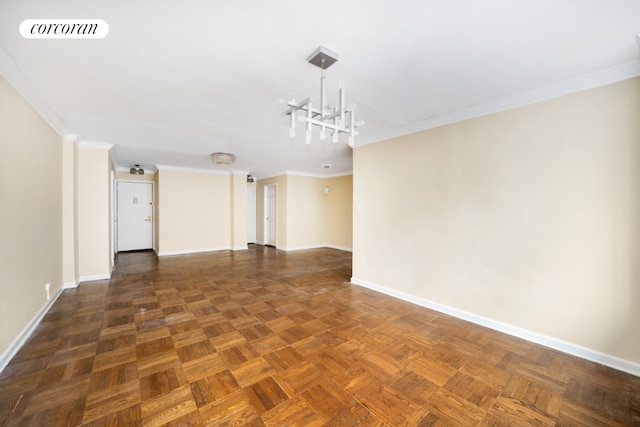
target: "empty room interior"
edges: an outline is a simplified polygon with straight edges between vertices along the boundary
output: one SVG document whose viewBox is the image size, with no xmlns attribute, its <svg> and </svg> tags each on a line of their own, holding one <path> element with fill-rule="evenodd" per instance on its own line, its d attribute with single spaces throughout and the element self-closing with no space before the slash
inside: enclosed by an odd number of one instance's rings
<svg viewBox="0 0 640 427">
<path fill-rule="evenodd" d="M 4 0 L 0 9 L 0 425 L 104 425 L 389 426 L 640 425 L 640 3 L 636 0 L 347 1 L 131 2 Z"/>
</svg>

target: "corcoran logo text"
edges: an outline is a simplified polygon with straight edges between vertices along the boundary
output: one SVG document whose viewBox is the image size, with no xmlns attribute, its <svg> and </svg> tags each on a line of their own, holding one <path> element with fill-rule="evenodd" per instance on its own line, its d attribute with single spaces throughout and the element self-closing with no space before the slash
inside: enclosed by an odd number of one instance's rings
<svg viewBox="0 0 640 427">
<path fill-rule="evenodd" d="M 24 38 L 35 39 L 100 39 L 105 37 L 109 31 L 109 26 L 104 20 L 100 19 L 25 19 L 20 25 L 19 29 L 20 33 Z"/>
</svg>

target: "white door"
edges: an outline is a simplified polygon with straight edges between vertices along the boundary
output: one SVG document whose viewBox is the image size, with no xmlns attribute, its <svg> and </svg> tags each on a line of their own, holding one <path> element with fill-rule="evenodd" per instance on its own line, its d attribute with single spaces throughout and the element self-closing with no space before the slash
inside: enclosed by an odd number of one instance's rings
<svg viewBox="0 0 640 427">
<path fill-rule="evenodd" d="M 256 187 L 252 187 L 248 186 L 247 189 L 247 243 L 256 243 Z"/>
<path fill-rule="evenodd" d="M 265 198 L 265 211 L 266 215 L 265 220 L 265 244 L 276 247 L 276 237 L 277 229 L 276 231 L 277 199 L 277 184 L 269 184 L 264 186 Z"/>
<path fill-rule="evenodd" d="M 117 186 L 117 247 L 118 251 L 122 251 L 151 249 L 153 245 L 153 183 L 149 182 L 138 182 L 118 181 Z"/>
</svg>

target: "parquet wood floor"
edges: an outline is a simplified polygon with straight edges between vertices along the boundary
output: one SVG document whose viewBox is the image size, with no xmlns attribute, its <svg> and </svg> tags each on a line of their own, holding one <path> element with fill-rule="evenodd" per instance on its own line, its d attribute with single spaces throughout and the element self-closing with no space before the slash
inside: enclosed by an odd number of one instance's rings
<svg viewBox="0 0 640 427">
<path fill-rule="evenodd" d="M 211 253 L 158 258 L 151 252 L 119 254 L 112 280 L 83 283 L 76 289 L 64 291 L 23 348 L 0 375 L 0 425 L 64 426 L 163 425 L 186 426 L 216 425 L 275 426 L 416 426 L 449 425 L 462 426 L 587 425 L 621 426 L 640 425 L 640 378 L 626 374 L 349 284 L 352 255 L 331 248 L 287 253 L 252 244 L 249 251 Z"/>
</svg>

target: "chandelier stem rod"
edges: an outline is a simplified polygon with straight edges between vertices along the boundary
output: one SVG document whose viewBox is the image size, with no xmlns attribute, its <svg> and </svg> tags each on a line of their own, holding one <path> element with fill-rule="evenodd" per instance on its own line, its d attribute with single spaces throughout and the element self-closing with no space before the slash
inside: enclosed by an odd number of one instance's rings
<svg viewBox="0 0 640 427">
<path fill-rule="evenodd" d="M 320 112 L 321 120 L 323 121 L 326 115 L 325 108 L 326 108 L 325 103 L 325 69 L 324 65 L 325 61 L 323 58 L 321 69 L 321 79 L 320 84 L 321 88 L 320 99 L 321 106 L 320 107 Z M 326 127 L 322 124 L 320 134 L 320 140 L 324 140 L 325 138 Z"/>
</svg>

